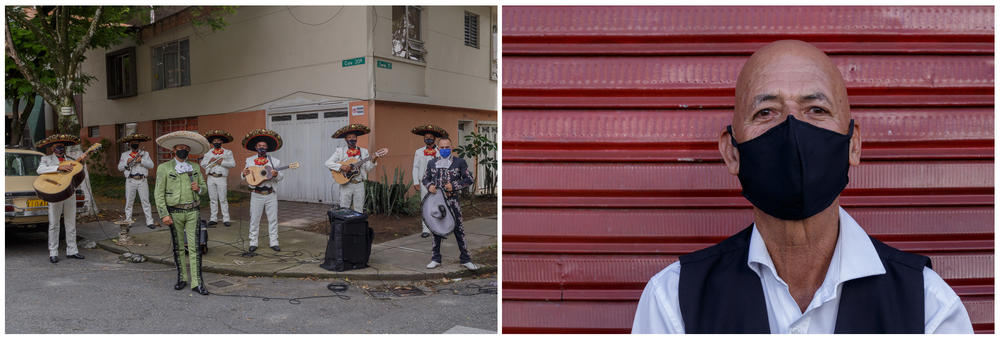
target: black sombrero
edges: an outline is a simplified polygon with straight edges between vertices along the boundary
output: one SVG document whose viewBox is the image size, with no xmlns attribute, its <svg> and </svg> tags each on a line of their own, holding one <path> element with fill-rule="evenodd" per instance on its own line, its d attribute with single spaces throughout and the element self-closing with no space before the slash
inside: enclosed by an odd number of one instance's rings
<svg viewBox="0 0 1000 339">
<path fill-rule="evenodd" d="M 37 142 L 35 146 L 40 149 L 44 149 L 51 145 L 55 143 L 63 143 L 69 146 L 76 145 L 81 143 L 81 139 L 77 136 L 68 134 L 54 134 L 42 140 Z"/>
<path fill-rule="evenodd" d="M 134 133 L 124 137 L 119 140 L 119 143 L 128 143 L 132 141 L 136 141 L 143 142 L 152 140 L 153 139 L 149 136 L 142 134 L 138 133 Z"/>
<path fill-rule="evenodd" d="M 362 124 L 350 124 L 337 130 L 331 137 L 335 139 L 345 137 L 346 134 L 354 134 L 358 136 L 364 135 L 370 133 L 370 129 L 366 126 Z"/>
<path fill-rule="evenodd" d="M 411 131 L 414 134 L 422 136 L 429 133 L 433 135 L 438 138 L 447 137 L 448 135 L 447 131 L 440 127 L 432 124 L 425 125 L 421 125 L 413 128 Z"/>
<path fill-rule="evenodd" d="M 280 135 L 273 131 L 268 129 L 256 129 L 249 132 L 242 140 L 242 144 L 245 149 L 256 152 L 255 146 L 258 142 L 263 141 L 267 143 L 268 147 L 268 152 L 274 152 L 281 148 L 282 142 Z"/>
<path fill-rule="evenodd" d="M 206 139 L 210 141 L 214 138 L 219 138 L 223 139 L 223 143 L 228 143 L 233 141 L 234 137 L 229 133 L 225 131 L 216 129 L 212 130 L 206 131 L 203 135 Z"/>
</svg>

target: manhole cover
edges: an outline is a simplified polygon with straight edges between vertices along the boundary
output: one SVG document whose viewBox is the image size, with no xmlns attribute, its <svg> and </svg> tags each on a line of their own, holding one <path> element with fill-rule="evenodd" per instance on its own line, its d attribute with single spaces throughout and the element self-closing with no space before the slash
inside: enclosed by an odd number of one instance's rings
<svg viewBox="0 0 1000 339">
<path fill-rule="evenodd" d="M 214 286 L 216 287 L 221 288 L 227 287 L 235 285 L 234 284 L 224 280 L 213 282 L 208 284 Z"/>
</svg>

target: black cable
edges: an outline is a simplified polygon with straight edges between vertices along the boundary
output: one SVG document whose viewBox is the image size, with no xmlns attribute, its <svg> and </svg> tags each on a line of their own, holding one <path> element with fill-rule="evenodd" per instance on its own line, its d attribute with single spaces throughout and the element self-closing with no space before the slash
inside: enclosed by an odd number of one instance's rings
<svg viewBox="0 0 1000 339">
<path fill-rule="evenodd" d="M 273 300 L 285 300 L 294 305 L 298 305 L 301 304 L 302 300 L 312 299 L 333 298 L 337 298 L 344 301 L 347 301 L 353 299 L 349 296 L 341 294 L 341 292 L 345 292 L 349 289 L 349 285 L 345 283 L 329 283 L 326 288 L 335 294 L 331 295 L 321 296 L 294 297 L 290 298 L 261 296 L 253 295 L 231 294 L 224 294 L 210 293 L 210 295 L 222 296 L 223 297 L 235 297 L 260 299 L 265 302 Z"/>
</svg>

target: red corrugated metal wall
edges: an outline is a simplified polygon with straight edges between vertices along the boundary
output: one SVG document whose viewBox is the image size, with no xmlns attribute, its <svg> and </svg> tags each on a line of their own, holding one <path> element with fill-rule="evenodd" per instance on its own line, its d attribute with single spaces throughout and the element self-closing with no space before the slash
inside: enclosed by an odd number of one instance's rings
<svg viewBox="0 0 1000 339">
<path fill-rule="evenodd" d="M 851 182 L 840 201 L 869 233 L 897 248 L 931 256 L 935 269 L 962 297 L 978 333 L 993 333 L 994 236 L 993 171 L 994 76 L 993 7 L 864 7 L 860 8 L 826 7 L 661 7 L 657 8 L 537 7 L 503 7 L 503 332 L 629 332 L 637 300 L 648 278 L 684 254 L 714 244 L 751 223 L 750 204 L 741 196 L 738 179 L 725 171 L 717 149 L 717 137 L 730 120 L 737 71 L 752 52 L 767 42 L 782 39 L 799 39 L 813 43 L 831 55 L 847 81 L 853 115 L 862 127 L 862 165 L 851 169 Z"/>
</svg>

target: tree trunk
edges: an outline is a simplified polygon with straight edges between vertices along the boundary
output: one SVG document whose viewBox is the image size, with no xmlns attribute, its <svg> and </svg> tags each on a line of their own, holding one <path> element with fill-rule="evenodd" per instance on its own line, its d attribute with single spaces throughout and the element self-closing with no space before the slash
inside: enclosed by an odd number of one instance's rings
<svg viewBox="0 0 1000 339">
<path fill-rule="evenodd" d="M 10 133 L 10 138 L 8 146 L 12 146 L 15 147 L 21 145 L 21 131 L 15 126 L 18 126 L 21 119 L 21 115 L 19 112 L 20 97 L 14 97 L 12 100 L 11 118 Z"/>
</svg>

